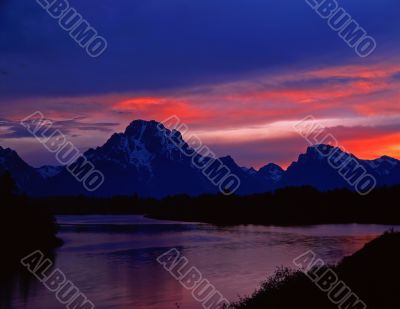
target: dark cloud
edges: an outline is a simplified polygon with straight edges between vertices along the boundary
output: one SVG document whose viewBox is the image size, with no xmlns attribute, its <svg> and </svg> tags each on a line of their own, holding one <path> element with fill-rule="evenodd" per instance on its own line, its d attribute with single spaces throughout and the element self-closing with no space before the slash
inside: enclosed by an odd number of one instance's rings
<svg viewBox="0 0 400 309">
<path fill-rule="evenodd" d="M 0 133 L 0 139 L 11 138 L 32 138 L 32 134 L 18 122 L 6 120 L 7 119 L 4 119 L 0 120 L 0 128 L 1 132 L 6 132 L 4 133 Z"/>
<path fill-rule="evenodd" d="M 307 89 L 314 89 L 317 87 L 331 86 L 332 87 L 339 85 L 346 85 L 354 82 L 366 80 L 362 78 L 352 78 L 350 77 L 348 78 L 330 77 L 328 78 L 316 78 L 302 79 L 286 81 L 282 82 L 279 86 L 279 88 L 293 88 L 300 89 L 298 88 Z"/>
<path fill-rule="evenodd" d="M 78 118 L 60 121 L 53 121 L 49 119 L 52 123 L 48 130 L 44 129 L 40 131 L 43 132 L 44 137 L 48 137 L 58 130 L 65 135 L 71 135 L 71 137 L 76 137 L 79 135 L 72 133 L 75 130 L 87 131 L 110 132 L 114 132 L 113 127 L 120 125 L 117 123 L 86 123 L 81 121 L 85 117 L 80 117 Z M 7 138 L 34 138 L 30 132 L 23 126 L 17 121 L 13 121 L 5 119 L 0 119 L 0 129 L 6 133 L 0 133 L 0 138 L 6 139 Z"/>
<path fill-rule="evenodd" d="M 239 79 L 263 72 L 270 72 L 296 66 L 317 66 L 321 64 L 342 64 L 346 62 L 367 62 L 371 59 L 361 60 L 304 1 L 260 0 L 245 1 L 241 0 L 160 0 L 138 1 L 124 0 L 116 1 L 105 0 L 69 1 L 108 40 L 109 48 L 99 59 L 91 59 L 84 52 L 35 1 L 15 0 L 6 2 L 0 8 L 0 67 L 11 75 L 3 76 L 0 85 L 0 96 L 69 95 L 168 89 Z M 397 13 L 400 5 L 398 0 L 340 1 L 346 9 L 379 43 L 375 56 L 383 58 L 387 53 L 398 53 L 398 37 L 400 30 L 400 20 Z"/>
<path fill-rule="evenodd" d="M 397 73 L 391 76 L 391 80 L 396 81 L 400 81 L 400 72 Z"/>
</svg>

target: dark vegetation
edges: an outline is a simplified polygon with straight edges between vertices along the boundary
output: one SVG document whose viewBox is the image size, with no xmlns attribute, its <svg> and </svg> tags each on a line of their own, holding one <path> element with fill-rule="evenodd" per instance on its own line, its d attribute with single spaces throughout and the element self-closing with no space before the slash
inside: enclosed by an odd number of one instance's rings
<svg viewBox="0 0 400 309">
<path fill-rule="evenodd" d="M 53 214 L 45 207 L 40 207 L 36 208 L 32 207 L 31 202 L 26 196 L 20 195 L 14 181 L 9 173 L 0 174 L 0 234 L 1 254 L 0 277 L 0 308 L 11 308 L 11 300 L 16 287 L 25 300 L 32 287 L 37 283 L 37 279 L 32 276 L 20 263 L 21 259 L 36 250 L 41 250 L 48 259 L 55 260 L 54 249 L 62 244 L 62 241 L 56 237 L 57 231 L 57 226 Z"/>
<path fill-rule="evenodd" d="M 162 200 L 151 214 L 152 217 L 188 221 L 197 221 L 221 224 L 249 224 L 282 225 L 294 225 L 344 223 L 367 223 L 400 224 L 400 208 L 395 201 L 400 197 L 400 187 L 382 188 L 377 189 L 365 196 L 345 189 L 326 192 L 321 192 L 310 187 L 298 187 L 281 189 L 275 192 L 248 196 L 203 196 L 195 198 L 184 196 L 173 197 Z"/>
<path fill-rule="evenodd" d="M 97 214 L 146 214 L 153 210 L 159 202 L 154 199 L 142 199 L 136 196 L 131 197 L 125 196 L 118 196 L 107 198 L 92 197 L 84 196 L 62 196 L 58 197 L 31 198 L 29 202 L 34 209 L 43 207 L 52 211 L 53 214 L 61 215 L 74 215 Z"/>
<path fill-rule="evenodd" d="M 65 197 L 33 199 L 29 201 L 33 208 L 48 208 L 57 214 L 145 214 L 150 217 L 162 219 L 205 222 L 223 225 L 248 224 L 275 225 L 293 225 L 347 223 L 361 223 L 400 224 L 400 208 L 396 202 L 400 196 L 400 186 L 375 189 L 365 197 L 346 189 L 326 192 L 321 192 L 310 187 L 299 187 L 281 189 L 274 192 L 247 196 L 204 195 L 196 197 L 183 195 L 168 197 L 161 200 L 140 198 L 136 196 L 130 197 L 97 198 L 85 197 Z"/>
<path fill-rule="evenodd" d="M 18 194 L 16 186 L 10 174 L 6 173 L 0 176 L 0 239 L 2 246 L 2 261 L 8 260 L 13 261 L 19 260 L 27 254 L 35 250 L 47 251 L 61 245 L 62 241 L 56 237 L 57 227 L 53 214 L 45 207 L 40 207 L 34 208 L 27 197 Z"/>
<path fill-rule="evenodd" d="M 330 267 L 346 285 L 366 304 L 368 309 L 392 309 L 400 307 L 399 289 L 400 267 L 398 263 L 400 259 L 400 233 L 389 232 L 369 243 L 362 249 L 351 256 L 344 259 L 336 266 Z M 238 309 L 290 309 L 297 308 L 322 309 L 339 308 L 338 304 L 333 304 L 329 299 L 327 293 L 323 292 L 301 271 L 293 271 L 286 269 L 280 269 L 274 276 L 262 284 L 261 288 L 251 296 L 242 299 L 231 307 Z M 318 270 L 317 275 L 324 272 L 327 268 Z M 346 308 L 364 308 L 363 306 L 355 307 Z M 347 307 L 339 307 L 344 309 Z"/>
</svg>

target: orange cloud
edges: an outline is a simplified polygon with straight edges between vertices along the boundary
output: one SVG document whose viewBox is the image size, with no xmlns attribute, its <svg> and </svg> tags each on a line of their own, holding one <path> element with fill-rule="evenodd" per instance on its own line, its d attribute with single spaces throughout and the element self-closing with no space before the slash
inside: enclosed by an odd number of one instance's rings
<svg viewBox="0 0 400 309">
<path fill-rule="evenodd" d="M 390 133 L 388 134 L 383 134 L 379 136 L 369 137 L 364 136 L 360 136 L 356 139 L 343 141 L 343 146 L 349 151 L 357 155 L 362 159 L 374 159 L 379 157 L 385 155 L 391 156 L 395 158 L 400 158 L 400 133 Z"/>
<path fill-rule="evenodd" d="M 156 104 L 160 104 L 162 100 L 158 98 L 152 97 L 141 97 L 137 98 L 134 98 L 128 99 L 118 103 L 117 104 L 116 106 L 121 109 L 126 109 L 128 110 L 137 107 L 141 107 Z"/>
<path fill-rule="evenodd" d="M 210 116 L 210 112 L 206 110 L 197 107 L 185 101 L 179 99 L 164 97 L 138 97 L 136 98 L 132 98 L 116 103 L 113 107 L 114 110 L 121 111 L 125 111 L 134 114 L 135 118 L 153 119 L 161 121 L 173 115 L 180 117 L 182 121 L 195 122 L 205 119 Z"/>
</svg>

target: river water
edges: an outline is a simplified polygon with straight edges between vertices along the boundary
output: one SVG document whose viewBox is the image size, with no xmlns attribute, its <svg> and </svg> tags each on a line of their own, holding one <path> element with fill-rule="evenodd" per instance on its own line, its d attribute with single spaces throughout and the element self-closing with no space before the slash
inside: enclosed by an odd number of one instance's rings
<svg viewBox="0 0 400 309">
<path fill-rule="evenodd" d="M 65 245 L 57 250 L 55 264 L 98 308 L 147 309 L 190 309 L 203 308 L 192 298 L 190 293 L 157 262 L 157 257 L 170 249 L 175 248 L 188 259 L 190 266 L 195 266 L 228 300 L 237 300 L 239 296 L 251 294 L 258 286 L 280 266 L 294 267 L 291 260 L 310 249 L 319 254 L 322 259 L 329 263 L 336 263 L 343 257 L 351 254 L 360 249 L 366 243 L 392 227 L 379 225 L 322 225 L 303 227 L 246 226 L 220 227 L 206 224 L 162 221 L 149 219 L 139 216 L 125 215 L 121 216 L 99 215 L 88 216 L 57 216 L 60 227 L 59 236 L 65 241 Z M 22 289 L 20 283 L 16 285 L 8 303 L 7 307 L 19 309 L 49 309 L 66 308 L 39 281 Z"/>
</svg>

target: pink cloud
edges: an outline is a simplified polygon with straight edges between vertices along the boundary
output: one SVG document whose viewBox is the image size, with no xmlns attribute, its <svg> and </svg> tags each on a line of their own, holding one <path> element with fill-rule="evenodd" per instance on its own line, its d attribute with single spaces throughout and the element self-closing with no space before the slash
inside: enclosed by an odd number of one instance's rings
<svg viewBox="0 0 400 309">
<path fill-rule="evenodd" d="M 329 67 L 314 70 L 272 74 L 224 84 L 210 85 L 201 89 L 196 88 L 186 89 L 172 93 L 125 93 L 78 97 L 65 97 L 25 98 L 2 104 L 0 110 L 2 117 L 16 121 L 37 110 L 42 111 L 47 117 L 59 120 L 85 116 L 85 122 L 113 122 L 121 124 L 114 129 L 122 131 L 130 121 L 138 118 L 161 121 L 172 115 L 176 115 L 207 142 L 227 153 L 236 153 L 242 162 L 257 166 L 272 160 L 285 165 L 307 146 L 293 134 L 292 124 L 310 114 L 320 120 L 333 119 L 332 129 L 345 146 L 359 156 L 367 158 L 387 154 L 399 157 L 398 150 L 399 135 L 394 131 L 382 131 L 381 126 L 387 121 L 396 122 L 396 117 L 400 115 L 400 79 L 392 77 L 400 72 L 400 67 L 395 60 L 364 65 Z M 76 137 L 76 142 L 80 145 L 90 147 L 105 140 L 104 132 L 91 132 L 91 136 Z M 270 151 L 268 147 L 278 147 L 276 152 Z M 282 153 L 282 159 L 279 159 L 278 152 Z M 12 110 L 5 106 L 13 106 Z"/>
</svg>

